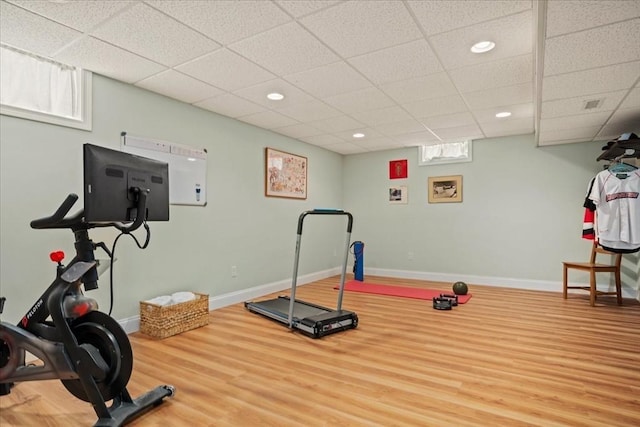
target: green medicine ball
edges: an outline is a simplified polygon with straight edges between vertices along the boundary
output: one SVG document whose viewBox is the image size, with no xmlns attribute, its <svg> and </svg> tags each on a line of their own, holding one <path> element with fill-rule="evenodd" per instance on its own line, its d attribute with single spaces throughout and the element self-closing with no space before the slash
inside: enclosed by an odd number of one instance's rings
<svg viewBox="0 0 640 427">
<path fill-rule="evenodd" d="M 467 284 L 461 281 L 460 281 L 453 283 L 453 290 L 454 294 L 459 295 L 466 295 L 468 292 L 468 288 Z"/>
</svg>

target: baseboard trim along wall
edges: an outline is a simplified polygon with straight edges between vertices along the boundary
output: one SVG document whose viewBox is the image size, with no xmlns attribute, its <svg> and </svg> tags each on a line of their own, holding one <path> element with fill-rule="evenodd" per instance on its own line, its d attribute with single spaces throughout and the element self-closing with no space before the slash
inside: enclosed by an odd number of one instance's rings
<svg viewBox="0 0 640 427">
<path fill-rule="evenodd" d="M 553 292 L 562 292 L 562 282 L 560 282 L 494 277 L 413 271 L 369 268 L 366 273 L 373 276 L 401 278 L 451 283 L 462 281 L 471 285 L 480 286 L 491 286 Z M 291 279 L 287 279 L 262 285 L 209 298 L 209 310 L 213 310 L 264 296 L 275 292 L 288 291 L 291 285 Z M 337 275 L 341 273 L 341 267 L 334 268 L 297 277 L 297 282 L 299 286 Z M 119 321 L 126 333 L 138 332 L 140 325 L 140 316 L 133 316 Z M 623 297 L 636 299 L 640 300 L 640 291 L 623 287 Z M 588 286 L 587 283 L 575 283 L 573 284 Z M 352 271 L 352 267 L 348 267 L 348 271 Z"/>
</svg>

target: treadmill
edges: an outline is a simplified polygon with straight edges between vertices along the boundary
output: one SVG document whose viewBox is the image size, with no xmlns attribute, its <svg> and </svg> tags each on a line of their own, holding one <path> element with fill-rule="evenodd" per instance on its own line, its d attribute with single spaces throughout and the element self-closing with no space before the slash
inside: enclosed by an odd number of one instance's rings
<svg viewBox="0 0 640 427">
<path fill-rule="evenodd" d="M 298 220 L 295 256 L 290 297 L 280 296 L 274 299 L 257 302 L 245 302 L 245 308 L 253 312 L 287 325 L 291 329 L 295 329 L 313 338 L 320 338 L 327 335 L 358 327 L 358 318 L 356 313 L 342 309 L 342 303 L 352 227 L 353 223 L 353 218 L 351 214 L 342 210 L 330 209 L 315 209 L 301 213 Z M 337 305 L 335 310 L 315 304 L 295 299 L 301 239 L 304 219 L 310 215 L 336 215 L 347 216 L 348 220 L 346 242 Z"/>
</svg>

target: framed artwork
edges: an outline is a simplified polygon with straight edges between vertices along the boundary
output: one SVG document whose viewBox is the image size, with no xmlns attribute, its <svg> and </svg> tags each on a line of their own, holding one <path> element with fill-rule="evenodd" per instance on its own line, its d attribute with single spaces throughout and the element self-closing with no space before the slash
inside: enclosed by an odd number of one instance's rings
<svg viewBox="0 0 640 427">
<path fill-rule="evenodd" d="M 267 147 L 265 151 L 265 196 L 300 199 L 307 199 L 307 178 L 308 158 Z"/>
<path fill-rule="evenodd" d="M 404 160 L 393 160 L 389 162 L 389 179 L 406 179 L 408 176 L 408 162 L 405 158 Z"/>
<path fill-rule="evenodd" d="M 452 176 L 428 177 L 428 203 L 441 203 L 462 202 L 462 175 L 456 175 Z"/>
<path fill-rule="evenodd" d="M 398 187 L 389 187 L 389 204 L 408 204 L 408 193 L 407 186 L 400 186 Z"/>
</svg>

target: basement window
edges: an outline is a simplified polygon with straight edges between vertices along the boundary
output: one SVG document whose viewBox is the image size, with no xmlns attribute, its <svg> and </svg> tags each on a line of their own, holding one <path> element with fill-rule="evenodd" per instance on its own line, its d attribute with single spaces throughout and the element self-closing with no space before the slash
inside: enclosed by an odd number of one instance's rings
<svg viewBox="0 0 640 427">
<path fill-rule="evenodd" d="M 464 140 L 466 141 L 452 142 L 436 142 L 419 146 L 419 165 L 423 166 L 425 165 L 442 164 L 468 162 L 472 162 L 472 140 Z"/>
<path fill-rule="evenodd" d="M 31 120 L 86 130 L 92 130 L 91 112 L 91 93 L 92 73 L 87 71 L 5 45 L 0 45 L 0 114 L 8 115 Z"/>
</svg>

